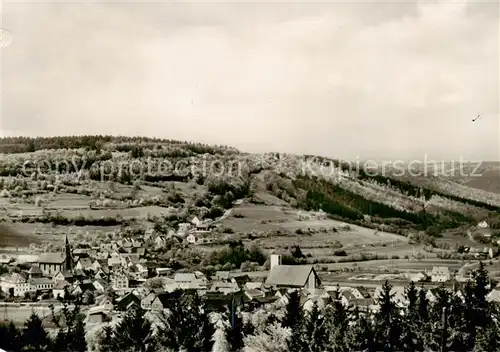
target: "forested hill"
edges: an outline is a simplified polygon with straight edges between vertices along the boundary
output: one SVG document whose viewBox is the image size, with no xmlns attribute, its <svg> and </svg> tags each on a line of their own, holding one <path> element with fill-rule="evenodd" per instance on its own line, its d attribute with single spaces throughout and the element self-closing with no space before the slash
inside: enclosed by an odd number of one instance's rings
<svg viewBox="0 0 500 352">
<path fill-rule="evenodd" d="M 262 203 L 262 194 L 279 198 L 287 206 L 310 210 L 322 210 L 333 218 L 370 227 L 382 228 L 400 233 L 411 231 L 421 231 L 438 236 L 448 230 L 461 232 L 485 219 L 493 230 L 500 229 L 500 194 L 477 188 L 468 187 L 466 183 L 451 177 L 427 176 L 413 176 L 397 177 L 386 170 L 369 170 L 349 162 L 321 157 L 273 153 L 259 154 L 245 153 L 231 147 L 152 138 L 100 136 L 73 136 L 67 137 L 33 138 L 22 137 L 1 139 L 2 156 L 0 164 L 1 187 L 28 197 L 34 194 L 29 182 L 47 180 L 56 175 L 62 188 L 83 187 L 90 182 L 104 182 L 113 181 L 127 186 L 137 182 L 166 189 L 171 182 L 191 184 L 196 191 L 160 197 L 155 201 L 158 206 L 184 208 L 186 214 L 215 217 L 232 207 L 235 200 L 243 198 L 255 203 Z M 140 172 L 132 171 L 138 165 L 148 165 Z M 166 170 L 161 167 L 167 161 L 174 168 Z M 102 173 L 104 165 L 110 172 Z M 122 168 L 129 162 L 130 167 Z"/>
</svg>

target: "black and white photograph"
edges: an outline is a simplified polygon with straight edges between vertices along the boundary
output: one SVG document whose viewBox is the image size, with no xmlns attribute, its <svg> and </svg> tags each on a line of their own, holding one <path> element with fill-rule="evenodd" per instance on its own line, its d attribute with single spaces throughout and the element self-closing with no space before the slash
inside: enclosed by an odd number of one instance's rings
<svg viewBox="0 0 500 352">
<path fill-rule="evenodd" d="M 491 0 L 0 0 L 0 352 L 500 352 L 500 1 Z"/>
</svg>

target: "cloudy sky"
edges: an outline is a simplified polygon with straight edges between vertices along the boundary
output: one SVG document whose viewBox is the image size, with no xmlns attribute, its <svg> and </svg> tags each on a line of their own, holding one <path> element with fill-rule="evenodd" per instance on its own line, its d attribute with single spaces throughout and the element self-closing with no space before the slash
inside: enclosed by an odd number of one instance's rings
<svg viewBox="0 0 500 352">
<path fill-rule="evenodd" d="M 231 145 L 246 151 L 276 151 L 317 154 L 348 159 L 422 159 L 425 155 L 434 159 L 500 160 L 499 69 L 499 6 L 497 1 L 460 1 L 266 2 L 145 2 L 3 1 L 1 27 L 11 31 L 12 43 L 2 49 L 2 73 L 1 127 L 3 135 L 40 135 L 99 134 L 144 135 Z M 483 118 L 475 123 L 470 122 L 478 113 Z"/>
</svg>

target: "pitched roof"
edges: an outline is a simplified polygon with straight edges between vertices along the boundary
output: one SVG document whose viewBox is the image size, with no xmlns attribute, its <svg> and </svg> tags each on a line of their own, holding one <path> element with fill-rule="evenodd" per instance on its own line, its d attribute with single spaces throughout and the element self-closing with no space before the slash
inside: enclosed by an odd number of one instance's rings
<svg viewBox="0 0 500 352">
<path fill-rule="evenodd" d="M 52 279 L 48 278 L 47 278 L 41 277 L 43 278 L 33 278 L 29 279 L 29 283 L 32 284 L 36 285 L 39 284 L 53 284 L 53 283 Z"/>
<path fill-rule="evenodd" d="M 79 262 L 81 266 L 85 268 L 87 267 L 91 267 L 93 263 L 91 259 L 89 258 L 81 258 L 80 260 L 79 258 L 78 264 Z"/>
<path fill-rule="evenodd" d="M 219 279 L 226 279 L 226 280 L 230 278 L 230 272 L 228 271 L 216 271 L 215 276 Z"/>
<path fill-rule="evenodd" d="M 65 278 L 73 278 L 73 274 L 69 271 L 65 269 L 66 270 L 62 270 L 61 273 Z"/>
<path fill-rule="evenodd" d="M 42 272 L 39 267 L 40 266 L 34 265 L 33 265 L 28 272 L 30 274 L 41 274 Z"/>
<path fill-rule="evenodd" d="M 93 306 L 95 307 L 91 307 L 88 312 L 88 315 L 101 314 L 105 314 L 106 311 L 105 307 L 101 306 Z"/>
<path fill-rule="evenodd" d="M 174 280 L 178 282 L 191 282 L 196 280 L 196 278 L 195 274 L 191 273 L 176 273 L 174 277 Z"/>
<path fill-rule="evenodd" d="M 266 283 L 268 285 L 286 286 L 295 287 L 303 287 L 306 283 L 312 271 L 314 271 L 313 266 L 309 265 L 275 265 L 271 270 L 267 278 Z"/>
<path fill-rule="evenodd" d="M 65 287 L 70 285 L 67 281 L 63 280 L 64 281 L 59 281 L 54 285 L 53 289 L 57 290 L 61 290 Z"/>
<path fill-rule="evenodd" d="M 25 283 L 26 281 L 25 277 L 22 274 L 18 273 L 13 273 L 9 275 L 3 275 L 2 277 L 2 281 L 4 281 L 15 284 L 18 283 Z"/>
<path fill-rule="evenodd" d="M 38 261 L 39 263 L 56 264 L 62 264 L 65 260 L 65 258 L 64 253 L 58 252 L 60 253 L 43 253 L 38 257 Z"/>
</svg>

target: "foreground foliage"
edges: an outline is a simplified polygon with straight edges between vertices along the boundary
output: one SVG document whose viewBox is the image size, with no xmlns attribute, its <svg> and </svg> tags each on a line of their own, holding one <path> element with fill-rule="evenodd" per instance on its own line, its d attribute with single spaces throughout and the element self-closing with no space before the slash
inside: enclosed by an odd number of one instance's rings
<svg viewBox="0 0 500 352">
<path fill-rule="evenodd" d="M 489 302 L 486 298 L 492 285 L 482 264 L 473 274 L 473 279 L 462 286 L 460 292 L 446 289 L 443 285 L 433 290 L 433 301 L 429 301 L 426 290 L 411 283 L 405 290 L 403 301 L 396 301 L 392 286 L 387 281 L 383 284 L 381 292 L 376 299 L 377 311 L 355 306 L 346 306 L 342 301 L 340 290 L 334 291 L 324 305 L 314 303 L 310 309 L 303 309 L 300 292 L 292 292 L 285 307 L 272 313 L 258 310 L 249 315 L 242 312 L 236 312 L 231 306 L 223 313 L 216 313 L 218 318 L 214 321 L 204 298 L 193 291 L 177 291 L 170 295 L 167 304 L 168 308 L 160 316 L 159 322 L 153 323 L 140 307 L 132 307 L 116 326 L 105 325 L 100 332 L 98 341 L 92 348 L 102 352 L 115 351 L 139 352 L 160 351 L 210 351 L 227 352 L 231 351 L 264 352 L 294 351 L 298 352 L 397 351 L 498 351 L 500 309 L 496 303 Z M 59 319 L 54 319 L 60 329 L 55 339 L 51 339 L 42 325 L 40 318 L 33 313 L 21 330 L 11 323 L 0 325 L 0 348 L 9 351 L 64 351 L 68 352 L 87 351 L 87 346 L 82 315 L 77 301 L 74 308 L 64 307 Z"/>
</svg>

